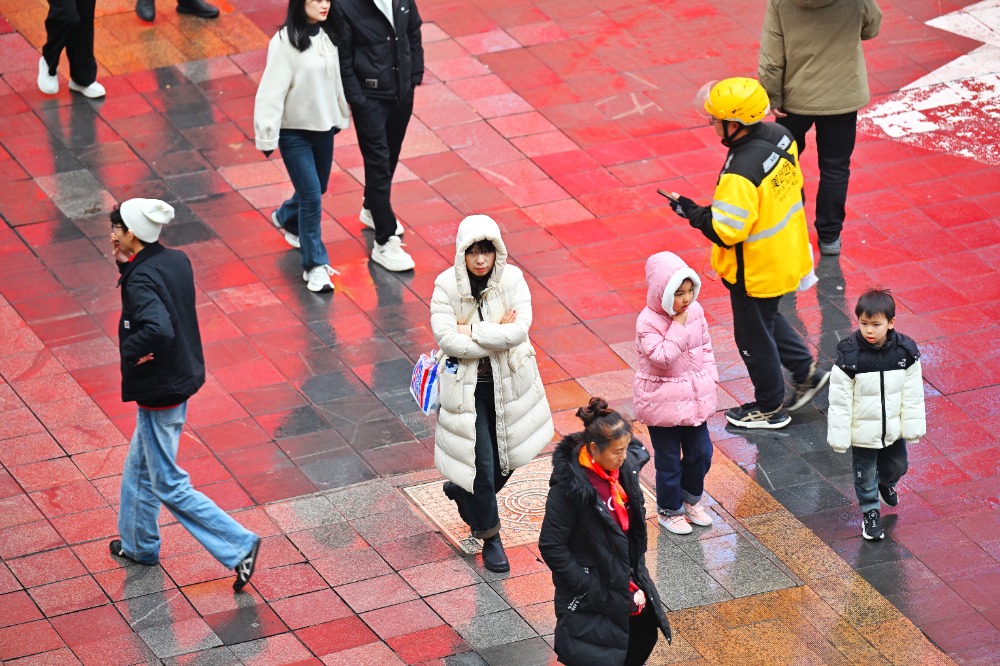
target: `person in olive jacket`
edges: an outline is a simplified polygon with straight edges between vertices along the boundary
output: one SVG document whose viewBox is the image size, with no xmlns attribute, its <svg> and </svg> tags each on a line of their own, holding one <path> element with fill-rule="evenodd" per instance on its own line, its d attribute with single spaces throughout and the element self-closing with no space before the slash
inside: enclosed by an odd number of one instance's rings
<svg viewBox="0 0 1000 666">
<path fill-rule="evenodd" d="M 161 505 L 166 507 L 184 528 L 222 564 L 236 572 L 233 588 L 241 591 L 253 574 L 261 539 L 220 509 L 213 501 L 192 487 L 188 474 L 176 463 L 179 442 L 187 411 L 187 402 L 205 382 L 205 367 L 196 309 L 196 297 L 191 262 L 183 252 L 159 244 L 161 229 L 175 217 L 173 207 L 155 199 L 130 199 L 111 212 L 111 250 L 119 266 L 122 307 L 118 330 L 121 365 L 123 402 L 137 402 L 136 426 L 124 465 L 118 521 L 120 537 L 109 542 L 111 555 L 146 566 L 158 563 L 161 543 L 158 522 Z"/>
<path fill-rule="evenodd" d="M 552 572 L 556 619 L 554 649 L 561 663 L 569 665 L 636 666 L 644 664 L 654 648 L 660 631 L 671 641 L 671 630 L 656 587 L 644 563 L 647 541 L 644 500 L 639 481 L 639 469 L 650 457 L 632 435 L 631 424 L 601 398 L 595 397 L 576 414 L 584 423 L 585 431 L 563 438 L 552 457 L 553 469 L 539 541 L 540 553 Z"/>
<path fill-rule="evenodd" d="M 390 271 L 407 271 L 414 268 L 414 260 L 401 246 L 402 226 L 397 220 L 390 201 L 391 183 L 414 104 L 414 87 L 423 83 L 424 57 L 420 30 L 422 22 L 414 0 L 337 0 L 333 5 L 343 24 L 339 48 L 340 66 L 345 94 L 351 108 L 360 151 L 363 157 L 365 177 L 364 199 L 360 216 L 362 224 L 376 231 L 371 260 Z"/>
</svg>

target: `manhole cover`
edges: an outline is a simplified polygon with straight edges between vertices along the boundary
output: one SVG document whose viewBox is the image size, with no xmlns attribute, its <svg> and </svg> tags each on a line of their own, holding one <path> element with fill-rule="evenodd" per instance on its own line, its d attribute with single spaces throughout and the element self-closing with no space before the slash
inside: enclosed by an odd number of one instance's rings
<svg viewBox="0 0 1000 666">
<path fill-rule="evenodd" d="M 515 471 L 511 479 L 497 497 L 502 529 L 501 534 L 505 547 L 513 547 L 537 542 L 542 521 L 552 468 L 550 456 L 537 458 L 527 465 Z M 480 542 L 470 536 L 468 526 L 459 517 L 455 504 L 443 494 L 441 480 L 403 488 L 407 494 L 431 519 L 441 530 L 444 536 L 458 548 L 469 555 L 481 550 Z M 646 498 L 646 515 L 649 519 L 655 515 L 655 495 L 643 485 Z"/>
</svg>

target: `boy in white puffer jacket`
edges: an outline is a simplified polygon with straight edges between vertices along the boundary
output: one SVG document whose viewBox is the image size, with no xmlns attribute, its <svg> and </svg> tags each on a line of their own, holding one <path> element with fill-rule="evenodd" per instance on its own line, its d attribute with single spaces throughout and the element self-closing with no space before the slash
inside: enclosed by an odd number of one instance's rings
<svg viewBox="0 0 1000 666">
<path fill-rule="evenodd" d="M 852 467 L 855 489 L 863 516 L 862 535 L 866 540 L 880 540 L 885 537 L 880 523 L 879 498 L 891 507 L 899 503 L 895 486 L 908 469 L 906 444 L 916 442 L 927 433 L 919 349 L 913 339 L 894 331 L 895 303 L 889 291 L 875 288 L 862 293 L 855 310 L 861 328 L 837 345 L 837 360 L 830 379 L 828 423 L 828 442 L 836 452 L 852 451 Z"/>
</svg>

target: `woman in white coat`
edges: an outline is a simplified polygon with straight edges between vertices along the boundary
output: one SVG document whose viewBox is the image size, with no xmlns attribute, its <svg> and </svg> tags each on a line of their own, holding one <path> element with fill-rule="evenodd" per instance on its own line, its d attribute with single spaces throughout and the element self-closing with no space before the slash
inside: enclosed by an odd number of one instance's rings
<svg viewBox="0 0 1000 666">
<path fill-rule="evenodd" d="M 457 504 L 460 515 L 470 528 L 473 537 L 482 539 L 484 567 L 497 573 L 510 570 L 499 534 L 500 524 L 496 496 L 513 470 L 531 461 L 552 439 L 554 432 L 551 415 L 528 334 L 532 318 L 530 292 L 521 270 L 507 263 L 507 251 L 495 221 L 484 215 L 473 215 L 462 220 L 457 232 L 455 266 L 437 276 L 431 307 L 431 326 L 438 345 L 447 358 L 440 386 L 440 406 L 435 434 L 435 465 L 447 479 L 443 492 Z"/>
</svg>

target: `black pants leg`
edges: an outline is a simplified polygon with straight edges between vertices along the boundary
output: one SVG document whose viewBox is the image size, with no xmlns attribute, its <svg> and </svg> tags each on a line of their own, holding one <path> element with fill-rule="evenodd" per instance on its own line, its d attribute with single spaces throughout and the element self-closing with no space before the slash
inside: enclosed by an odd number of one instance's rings
<svg viewBox="0 0 1000 666">
<path fill-rule="evenodd" d="M 96 80 L 97 66 L 94 54 L 94 23 L 96 0 L 49 0 L 49 10 L 45 22 L 47 37 L 42 53 L 49 68 L 49 75 L 55 75 L 61 53 L 65 49 L 70 68 L 70 75 L 73 81 L 82 86 L 88 86 Z"/>
<path fill-rule="evenodd" d="M 466 514 L 470 517 L 472 536 L 483 539 L 491 537 L 499 532 L 500 523 L 496 495 L 504 486 L 510 477 L 502 474 L 497 443 L 495 403 L 492 396 L 486 397 L 478 391 L 475 399 L 476 407 L 476 432 L 475 455 L 476 475 L 473 485 L 473 493 L 469 493 L 462 488 L 457 488 L 457 501 L 462 504 Z"/>
<path fill-rule="evenodd" d="M 788 368 L 797 383 L 807 379 L 812 357 L 801 338 L 778 310 L 780 297 L 762 299 L 748 296 L 731 288 L 730 292 L 734 321 L 734 338 L 755 390 L 755 402 L 762 411 L 772 411 L 784 403 L 785 388 L 782 366 Z"/>
<path fill-rule="evenodd" d="M 648 602 L 644 612 L 636 616 L 630 616 L 629 631 L 629 643 L 624 666 L 643 666 L 655 647 L 658 638 L 659 630 L 656 618 Z"/>
<path fill-rule="evenodd" d="M 839 238 L 846 214 L 846 202 L 850 173 L 850 163 L 856 140 L 857 111 L 852 113 L 815 117 L 817 155 L 820 179 L 817 195 L 815 225 L 820 242 L 832 243 Z"/>
<path fill-rule="evenodd" d="M 364 205 L 371 211 L 375 226 L 375 241 L 380 245 L 385 244 L 391 236 L 395 234 L 396 218 L 391 205 L 391 183 L 412 111 L 413 99 L 412 91 L 408 97 L 398 101 L 369 99 L 364 106 L 353 111 L 360 152 L 363 158 L 365 174 Z"/>
<path fill-rule="evenodd" d="M 857 112 L 823 116 L 800 115 L 791 113 L 777 121 L 791 132 L 797 143 L 800 155 L 804 153 L 806 146 L 805 136 L 809 129 L 815 124 L 817 158 L 820 178 L 815 209 L 815 225 L 820 242 L 833 244 L 840 236 L 846 213 L 845 209 L 850 171 L 850 162 L 856 141 Z"/>
</svg>

